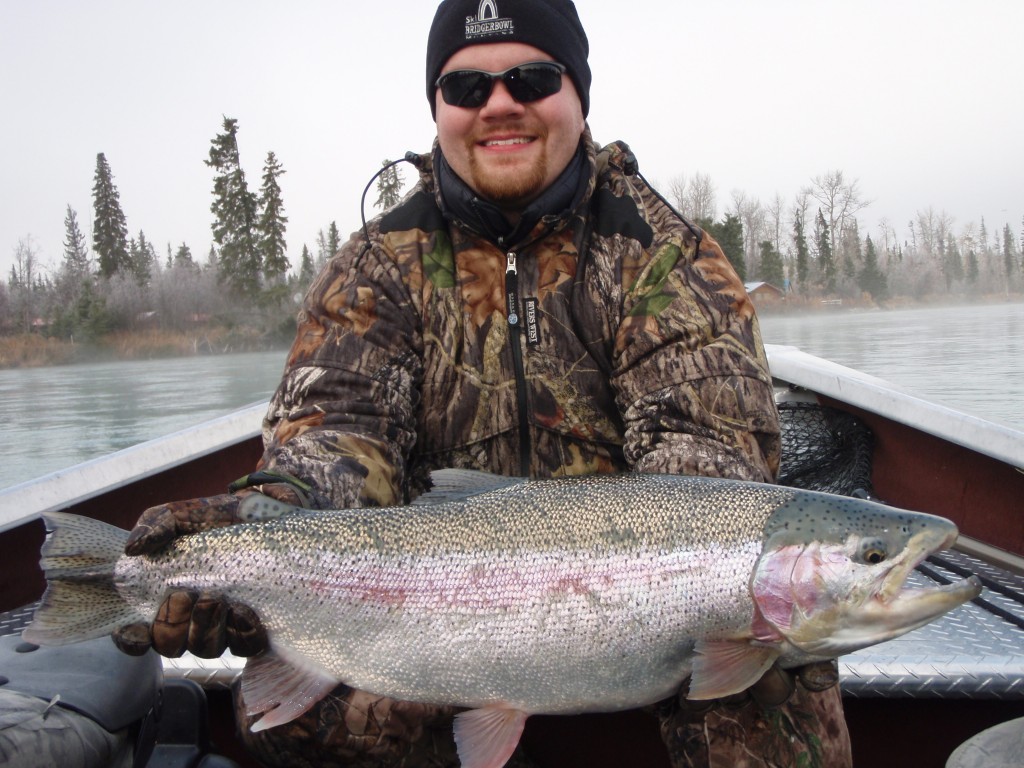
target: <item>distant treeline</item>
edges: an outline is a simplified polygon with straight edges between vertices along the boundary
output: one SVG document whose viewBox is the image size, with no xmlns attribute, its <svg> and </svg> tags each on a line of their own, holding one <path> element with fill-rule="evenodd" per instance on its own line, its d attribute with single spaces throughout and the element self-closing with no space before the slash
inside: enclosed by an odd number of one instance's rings
<svg viewBox="0 0 1024 768">
<path fill-rule="evenodd" d="M 94 341 L 117 331 L 159 330 L 189 332 L 197 328 L 246 328 L 260 336 L 289 337 L 299 299 L 320 267 L 342 246 L 337 226 L 333 221 L 315 235 L 315 256 L 305 244 L 295 268 L 285 250 L 287 219 L 278 181 L 285 170 L 272 151 L 266 154 L 259 193 L 250 191 L 239 157 L 236 119 L 225 118 L 204 162 L 214 171 L 212 242 L 204 260 L 197 259 L 187 244 L 167 245 L 163 257 L 141 229 L 131 237 L 108 161 L 103 153 L 97 154 L 93 190 L 93 220 L 91 249 L 70 204 L 64 220 L 64 250 L 59 265 L 44 265 L 30 235 L 15 246 L 15 262 L 6 282 L 0 280 L 0 335 L 35 333 L 55 339 Z M 685 216 L 715 236 L 745 282 L 766 282 L 803 301 L 851 298 L 860 303 L 882 304 L 895 298 L 948 299 L 1015 292 L 1024 288 L 1021 247 L 1009 223 L 991 231 L 984 220 L 957 226 L 953 215 L 924 208 L 906 227 L 910 236 L 899 238 L 892 223 L 884 221 L 873 237 L 861 231 L 857 215 L 868 205 L 855 180 L 849 181 L 840 170 L 815 177 L 787 203 L 778 195 L 767 203 L 736 191 L 723 217 L 718 218 L 715 186 L 706 174 L 674 179 L 663 192 Z M 384 210 L 399 201 L 404 181 L 386 159 L 377 182 L 377 207 Z"/>
</svg>

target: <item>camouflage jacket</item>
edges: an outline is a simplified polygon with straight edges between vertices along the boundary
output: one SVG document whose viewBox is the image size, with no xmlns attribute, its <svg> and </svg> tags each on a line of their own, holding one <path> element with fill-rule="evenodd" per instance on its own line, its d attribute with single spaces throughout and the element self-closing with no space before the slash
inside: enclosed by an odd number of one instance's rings
<svg viewBox="0 0 1024 768">
<path fill-rule="evenodd" d="M 403 201 L 354 235 L 316 278 L 306 297 L 281 386 L 273 397 L 264 426 L 265 451 L 261 464 L 311 483 L 317 507 L 400 504 L 427 488 L 429 471 L 446 466 L 539 477 L 627 470 L 720 476 L 771 482 L 778 468 L 781 442 L 771 383 L 753 307 L 735 271 L 712 238 L 689 226 L 635 173 L 635 159 L 622 143 L 600 149 L 585 135 L 590 182 L 578 205 L 559 216 L 544 216 L 522 241 L 501 246 L 463 223 L 445 219 L 429 153 L 418 158 L 421 180 Z"/>
</svg>

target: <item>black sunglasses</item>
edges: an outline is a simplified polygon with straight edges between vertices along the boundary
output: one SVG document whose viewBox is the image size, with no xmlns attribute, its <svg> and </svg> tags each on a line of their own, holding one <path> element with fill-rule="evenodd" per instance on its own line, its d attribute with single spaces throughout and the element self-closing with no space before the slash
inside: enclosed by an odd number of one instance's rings
<svg viewBox="0 0 1024 768">
<path fill-rule="evenodd" d="M 533 102 L 558 93 L 562 86 L 562 75 L 566 70 L 565 65 L 550 61 L 537 61 L 514 66 L 501 72 L 489 72 L 471 69 L 456 70 L 440 76 L 435 84 L 440 90 L 446 104 L 466 108 L 479 108 L 487 102 L 492 92 L 495 80 L 501 79 L 514 100 L 521 103 Z"/>
</svg>

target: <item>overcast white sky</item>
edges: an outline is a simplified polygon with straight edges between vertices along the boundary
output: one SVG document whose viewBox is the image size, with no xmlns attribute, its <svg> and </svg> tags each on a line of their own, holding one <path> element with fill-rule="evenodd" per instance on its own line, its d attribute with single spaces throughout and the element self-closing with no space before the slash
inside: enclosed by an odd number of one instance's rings
<svg viewBox="0 0 1024 768">
<path fill-rule="evenodd" d="M 0 0 L 0 143 L 4 156 L 0 200 L 0 275 L 7 279 L 17 243 L 30 235 L 44 265 L 61 261 L 65 207 L 72 205 L 91 244 L 93 179 L 97 152 L 106 153 L 132 236 L 142 229 L 164 259 L 167 245 L 186 242 L 199 259 L 209 251 L 212 174 L 203 162 L 224 115 L 239 119 L 241 158 L 252 189 L 258 190 L 264 157 L 272 149 L 288 172 L 281 180 L 288 223 L 289 256 L 296 265 L 304 242 L 314 251 L 316 232 L 335 220 L 344 236 L 359 227 L 359 194 L 383 159 L 429 148 L 435 132 L 425 95 L 425 38 L 436 4 L 431 0 L 350 1 L 180 0 Z M 812 177 L 837 168 L 858 182 L 863 196 L 874 201 L 861 215 L 862 234 L 887 217 L 904 238 L 908 220 L 927 207 L 954 215 L 959 225 L 984 217 L 991 232 L 1007 223 L 1019 239 L 1024 211 L 1024 7 L 1022 0 L 720 0 L 697 2 L 674 0 L 576 0 L 589 39 L 594 80 L 590 124 L 596 139 L 629 141 L 646 176 L 664 188 L 679 174 L 708 173 L 716 184 L 719 216 L 729 207 L 735 188 L 768 202 L 778 191 L 788 202 Z M 366 215 L 375 214 L 371 189 Z"/>
</svg>

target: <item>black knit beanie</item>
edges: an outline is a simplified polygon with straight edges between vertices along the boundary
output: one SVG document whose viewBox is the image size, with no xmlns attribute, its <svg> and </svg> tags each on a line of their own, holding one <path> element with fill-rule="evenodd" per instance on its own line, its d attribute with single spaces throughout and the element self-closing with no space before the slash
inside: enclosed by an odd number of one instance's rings
<svg viewBox="0 0 1024 768">
<path fill-rule="evenodd" d="M 445 0 L 438 7 L 429 33 L 426 58 L 427 94 L 433 116 L 435 109 L 435 84 L 446 61 L 460 49 L 475 44 L 499 42 L 518 42 L 531 45 L 544 51 L 566 67 L 581 100 L 583 115 L 588 115 L 591 73 L 588 63 L 589 44 L 572 0 Z"/>
</svg>

